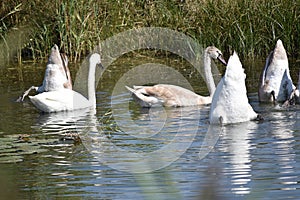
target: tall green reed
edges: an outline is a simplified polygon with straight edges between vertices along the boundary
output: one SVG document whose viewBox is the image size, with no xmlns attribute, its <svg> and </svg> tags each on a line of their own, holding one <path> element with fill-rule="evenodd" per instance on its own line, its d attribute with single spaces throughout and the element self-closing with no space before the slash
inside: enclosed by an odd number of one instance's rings
<svg viewBox="0 0 300 200">
<path fill-rule="evenodd" d="M 25 26 L 30 28 L 30 36 L 26 37 L 21 48 L 23 58 L 26 54 L 32 59 L 36 60 L 47 57 L 49 50 L 55 42 L 69 55 L 71 61 L 77 61 L 90 52 L 101 41 L 113 35 L 129 29 L 143 27 L 167 27 L 184 33 L 198 40 L 204 47 L 208 45 L 215 45 L 224 51 L 235 50 L 242 56 L 252 58 L 261 56 L 265 57 L 274 46 L 277 39 L 282 39 L 290 56 L 299 57 L 299 40 L 300 25 L 299 2 L 295 0 L 255 0 L 251 1 L 243 0 L 173 0 L 169 1 L 163 0 L 152 1 L 148 0 L 105 0 L 101 1 L 95 0 L 78 1 L 74 0 L 56 0 L 50 1 L 42 0 L 17 2 L 10 0 L 3 0 L 0 9 L 0 20 L 2 24 L 0 30 L 0 42 L 8 48 L 14 44 L 6 42 L 8 33 L 17 28 Z"/>
</svg>

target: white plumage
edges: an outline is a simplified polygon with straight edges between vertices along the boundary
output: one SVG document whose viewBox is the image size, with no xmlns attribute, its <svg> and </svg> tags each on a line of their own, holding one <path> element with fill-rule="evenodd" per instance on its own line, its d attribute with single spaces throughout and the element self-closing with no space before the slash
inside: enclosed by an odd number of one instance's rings
<svg viewBox="0 0 300 200">
<path fill-rule="evenodd" d="M 22 102 L 26 96 L 30 93 L 31 90 L 35 90 L 37 93 L 41 93 L 45 92 L 54 91 L 60 90 L 65 88 L 68 89 L 72 89 L 72 82 L 70 72 L 68 66 L 68 59 L 66 55 L 62 53 L 59 52 L 59 47 L 55 44 L 51 49 L 51 51 L 46 68 L 44 77 L 42 85 L 38 87 L 34 86 L 32 86 L 21 95 L 17 100 L 17 102 Z"/>
<path fill-rule="evenodd" d="M 73 90 L 63 88 L 55 91 L 44 92 L 34 96 L 29 96 L 32 103 L 40 110 L 44 112 L 52 112 L 67 111 L 81 109 L 89 107 L 96 107 L 95 84 L 95 72 L 97 64 L 101 64 L 100 54 L 93 53 L 89 60 L 89 64 L 88 87 L 88 99 L 79 93 Z"/>
<path fill-rule="evenodd" d="M 295 89 L 290 75 L 287 55 L 281 40 L 278 40 L 274 49 L 267 58 L 266 63 L 261 75 L 258 96 L 259 94 L 259 101 L 264 102 L 283 102 L 290 99 L 291 95 Z"/>
<path fill-rule="evenodd" d="M 244 70 L 236 52 L 234 52 L 232 56 L 230 56 L 224 77 L 222 78 L 217 87 L 212 100 L 210 111 L 210 116 L 209 116 L 211 124 L 219 124 L 217 123 L 228 124 L 242 122 L 251 120 L 257 118 L 257 115 L 254 111 L 251 106 L 248 102 L 247 93 L 245 84 L 245 80 L 246 76 Z"/>
<path fill-rule="evenodd" d="M 169 107 L 177 107 L 184 106 L 201 105 L 210 104 L 211 102 L 212 96 L 215 90 L 215 85 L 213 77 L 211 70 L 211 59 L 218 59 L 222 64 L 226 65 L 226 61 L 222 58 L 222 54 L 220 50 L 213 46 L 210 46 L 205 49 L 204 54 L 204 71 L 206 82 L 211 96 L 202 96 L 195 93 L 187 89 L 183 88 L 179 86 L 167 84 L 160 84 L 152 86 L 135 86 L 132 88 L 125 86 L 131 92 L 138 103 L 143 107 L 149 107 L 157 105 L 161 105 Z"/>
</svg>

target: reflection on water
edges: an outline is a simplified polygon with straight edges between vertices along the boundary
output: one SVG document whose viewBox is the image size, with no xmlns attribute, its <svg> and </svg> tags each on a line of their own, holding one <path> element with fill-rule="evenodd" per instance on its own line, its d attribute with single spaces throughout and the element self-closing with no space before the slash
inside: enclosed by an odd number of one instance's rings
<svg viewBox="0 0 300 200">
<path fill-rule="evenodd" d="M 103 79 L 97 94 L 97 113 L 91 113 L 87 110 L 65 113 L 44 114 L 37 111 L 29 101 L 19 105 L 13 102 L 23 89 L 11 86 L 11 81 L 1 82 L 0 113 L 0 188 L 6 191 L 1 192 L 1 197 L 25 199 L 63 198 L 122 199 L 272 199 L 299 199 L 300 166 L 299 162 L 300 148 L 300 106 L 280 110 L 272 105 L 259 104 L 255 93 L 249 95 L 250 103 L 265 119 L 263 123 L 249 122 L 221 127 L 208 125 L 209 106 L 181 108 L 162 108 L 142 109 L 133 102 L 131 96 L 125 91 L 115 96 L 110 96 L 115 71 L 111 71 Z M 79 134 L 82 140 L 82 144 L 60 139 L 69 134 Z M 19 156 L 17 160 L 6 163 L 1 162 L 10 156 Z M 24 88 L 36 83 L 29 81 L 23 83 Z M 191 77 L 194 83 L 198 83 L 198 77 Z M 111 110 L 112 97 L 115 109 Z M 257 82 L 254 76 L 249 82 Z M 197 91 L 203 86 L 195 85 Z M 32 73 L 41 73 L 33 70 Z"/>
<path fill-rule="evenodd" d="M 246 194 L 250 193 L 249 183 L 251 182 L 252 170 L 250 152 L 251 147 L 250 143 L 251 137 L 250 139 L 251 132 L 255 132 L 257 128 L 257 124 L 253 122 L 247 122 L 239 124 L 224 127 L 222 132 L 224 140 L 228 141 L 229 145 L 222 150 L 230 153 L 230 157 L 229 157 L 231 165 L 228 169 L 225 169 L 230 176 L 231 176 L 232 192 L 236 194 Z"/>
<path fill-rule="evenodd" d="M 280 112 L 276 113 L 276 117 L 281 118 L 281 123 L 279 122 L 273 123 L 272 129 L 272 133 L 273 137 L 279 139 L 273 142 L 274 150 L 274 155 L 276 158 L 276 164 L 278 165 L 279 171 L 278 184 L 283 186 L 279 189 L 284 190 L 296 190 L 299 179 L 299 176 L 295 176 L 297 172 L 295 168 L 296 155 L 295 150 L 295 144 L 294 131 L 291 129 L 300 122 L 292 122 L 288 119 L 297 118 L 298 113 L 291 113 L 287 114 Z M 282 122 L 285 126 L 279 129 Z"/>
</svg>

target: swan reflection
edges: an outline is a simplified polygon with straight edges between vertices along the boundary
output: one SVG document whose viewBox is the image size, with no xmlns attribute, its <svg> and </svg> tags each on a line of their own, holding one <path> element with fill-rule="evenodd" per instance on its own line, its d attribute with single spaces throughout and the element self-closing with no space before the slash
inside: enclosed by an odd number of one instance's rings
<svg viewBox="0 0 300 200">
<path fill-rule="evenodd" d="M 274 155 L 275 157 L 274 161 L 278 166 L 279 170 L 278 176 L 278 180 L 280 184 L 280 190 L 296 190 L 297 188 L 299 177 L 294 175 L 298 173 L 295 168 L 296 160 L 295 146 L 294 145 L 296 142 L 293 134 L 295 133 L 291 130 L 298 130 L 293 126 L 299 126 L 294 121 L 288 120 L 291 118 L 297 118 L 297 113 L 277 112 L 279 113 L 275 113 L 274 118 L 278 119 L 281 118 L 281 121 L 274 121 L 272 127 L 271 132 L 275 138 L 273 148 Z"/>
<path fill-rule="evenodd" d="M 251 181 L 251 169 L 250 146 L 250 135 L 251 131 L 256 128 L 256 124 L 252 122 L 240 124 L 230 128 L 226 131 L 225 138 L 233 140 L 229 147 L 229 151 L 234 155 L 231 157 L 232 169 L 232 175 L 233 173 L 232 180 L 233 187 L 232 189 L 234 193 L 241 194 L 246 194 L 250 192 L 250 188 L 246 185 Z"/>
<path fill-rule="evenodd" d="M 250 141 L 251 139 L 251 133 L 257 129 L 257 124 L 254 122 L 247 122 L 243 123 L 235 124 L 223 127 L 222 132 L 222 138 L 226 144 L 221 149 L 221 150 L 229 153 L 230 162 L 231 166 L 224 170 L 228 170 L 231 177 L 231 181 L 232 187 L 231 189 L 234 194 L 246 194 L 250 193 L 250 188 L 249 184 L 251 181 L 252 173 L 251 175 L 252 168 L 250 151 L 251 147 Z"/>
<path fill-rule="evenodd" d="M 124 124 L 134 124 L 136 125 L 123 130 L 119 133 L 114 132 L 111 138 L 106 137 L 105 125 L 103 125 L 100 132 L 93 125 L 98 124 L 96 116 L 92 116 L 86 124 L 80 125 L 86 127 L 81 134 L 83 138 L 83 143 L 88 150 L 102 163 L 108 166 L 118 170 L 134 173 L 148 172 L 162 168 L 177 160 L 189 147 L 193 141 L 197 133 L 199 127 L 200 109 L 190 108 L 178 108 L 166 109 L 162 107 L 148 110 L 149 112 L 134 116 L 134 120 L 128 113 L 119 113 L 118 119 L 122 119 Z M 154 133 L 152 128 L 153 124 L 159 123 L 163 121 L 163 127 Z M 143 121 L 145 122 L 136 124 L 137 121 Z M 149 129 L 149 133 L 145 132 Z"/>
<path fill-rule="evenodd" d="M 35 127 L 35 128 L 40 129 L 44 132 L 43 133 L 47 135 L 52 134 L 60 134 L 64 133 L 68 130 L 72 130 L 76 131 L 78 127 L 76 123 L 75 122 L 82 120 L 83 120 L 89 115 L 94 114 L 94 111 L 89 108 L 78 110 L 68 112 L 46 113 L 41 113 L 38 119 L 38 121 Z"/>
</svg>

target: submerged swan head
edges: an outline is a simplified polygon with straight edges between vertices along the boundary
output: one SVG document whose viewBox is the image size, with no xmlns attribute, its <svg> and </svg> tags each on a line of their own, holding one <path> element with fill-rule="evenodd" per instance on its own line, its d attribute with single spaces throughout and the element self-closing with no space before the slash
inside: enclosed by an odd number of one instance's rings
<svg viewBox="0 0 300 200">
<path fill-rule="evenodd" d="M 224 60 L 222 52 L 217 48 L 214 46 L 211 46 L 207 47 L 205 51 L 206 51 L 210 58 L 219 60 L 222 64 L 226 66 L 227 64 L 228 63 Z"/>
</svg>

